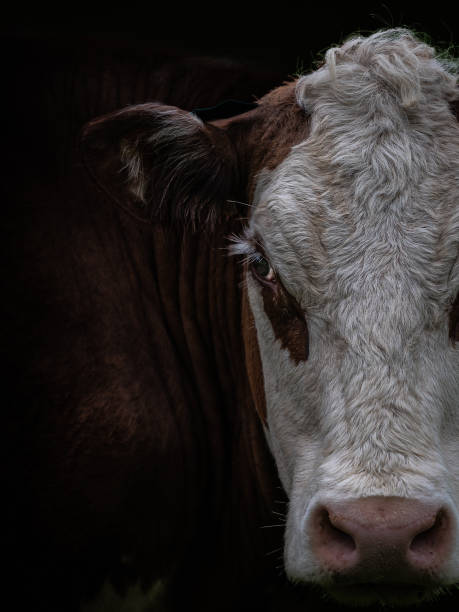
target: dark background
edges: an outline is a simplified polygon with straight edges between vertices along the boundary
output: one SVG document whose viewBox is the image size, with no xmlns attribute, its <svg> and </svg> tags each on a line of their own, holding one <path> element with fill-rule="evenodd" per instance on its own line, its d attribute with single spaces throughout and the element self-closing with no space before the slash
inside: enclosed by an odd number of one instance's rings
<svg viewBox="0 0 459 612">
<path fill-rule="evenodd" d="M 83 124 L 94 117 L 127 105 L 154 99 L 188 109 L 215 104 L 215 100 L 230 95 L 248 103 L 294 75 L 313 69 L 327 48 L 339 44 L 353 33 L 367 34 L 382 28 L 403 26 L 411 28 L 442 50 L 449 49 L 457 54 L 458 21 L 455 15 L 455 3 L 443 0 L 423 3 L 369 1 L 363 5 L 348 2 L 332 3 L 319 0 L 315 3 L 233 4 L 209 4 L 157 2 L 141 5 L 124 4 L 120 7 L 97 5 L 64 4 L 52 10 L 37 2 L 32 8 L 26 4 L 10 5 L 2 8 L 0 32 L 0 74 L 3 90 L 0 100 L 0 111 L 3 118 L 1 155 L 7 176 L 20 174 L 21 182 L 28 182 L 32 175 L 54 177 L 57 163 L 69 162 Z M 209 56 L 221 64 L 204 72 L 188 61 Z M 179 91 L 200 90 L 196 99 L 181 99 Z M 228 71 L 222 79 L 226 84 L 219 93 L 214 86 L 222 69 Z M 162 70 L 165 77 L 161 87 L 156 86 L 157 73 Z"/>
<path fill-rule="evenodd" d="M 111 6 L 105 10 L 92 6 L 86 10 L 80 5 L 62 5 L 61 9 L 32 8 L 22 5 L 16 9 L 16 13 L 23 9 L 23 14 L 8 17 L 2 13 L 3 62 L 7 65 L 20 67 L 26 54 L 30 68 L 39 62 L 46 50 L 56 57 L 83 55 L 96 57 L 110 49 L 114 54 L 128 58 L 195 56 L 223 57 L 256 62 L 284 72 L 286 77 L 301 70 L 308 70 L 321 52 L 355 32 L 368 33 L 381 28 L 405 26 L 424 34 L 443 49 L 458 43 L 458 20 L 455 14 L 455 3 L 443 0 L 426 2 L 367 2 L 362 5 L 350 2 L 332 3 L 318 0 L 314 3 L 288 3 L 276 2 L 272 5 L 251 3 L 240 4 L 150 3 L 141 7 L 124 4 L 118 8 Z"/>
</svg>

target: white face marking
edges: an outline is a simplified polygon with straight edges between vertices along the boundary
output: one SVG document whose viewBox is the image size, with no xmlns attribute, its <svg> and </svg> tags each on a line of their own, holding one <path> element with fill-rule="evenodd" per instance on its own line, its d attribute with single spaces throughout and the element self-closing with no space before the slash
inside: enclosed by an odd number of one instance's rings
<svg viewBox="0 0 459 612">
<path fill-rule="evenodd" d="M 459 290 L 459 128 L 447 104 L 457 92 L 455 79 L 440 66 L 424 44 L 378 34 L 359 42 L 351 42 L 328 56 L 328 64 L 298 82 L 298 102 L 310 113 L 311 133 L 306 141 L 294 147 L 281 165 L 260 177 L 248 234 L 260 236 L 269 260 L 287 290 L 305 310 L 309 334 L 309 359 L 295 365 L 287 349 L 282 348 L 265 311 L 259 283 L 248 275 L 248 294 L 256 325 L 265 382 L 269 441 L 284 486 L 290 499 L 285 556 L 287 572 L 293 578 L 319 580 L 318 571 L 304 534 L 305 519 L 313 501 L 326 496 L 341 499 L 380 495 L 442 500 L 456 516 L 459 505 L 459 344 L 454 345 L 448 334 L 449 308 Z M 444 571 L 445 582 L 459 581 L 459 550 Z"/>
</svg>

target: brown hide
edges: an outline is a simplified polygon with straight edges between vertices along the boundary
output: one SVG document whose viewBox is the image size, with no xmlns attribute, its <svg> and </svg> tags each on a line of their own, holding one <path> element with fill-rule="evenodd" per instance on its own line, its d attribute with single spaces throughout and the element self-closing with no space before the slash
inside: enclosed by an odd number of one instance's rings
<svg viewBox="0 0 459 612">
<path fill-rule="evenodd" d="M 182 110 L 174 107 L 157 104 L 134 105 L 94 120 L 85 126 L 81 140 L 82 159 L 96 185 L 118 205 L 138 220 L 144 222 L 159 220 L 190 225 L 193 230 L 212 232 L 215 220 L 226 223 L 235 216 L 239 203 L 239 216 L 247 216 L 248 208 L 240 202 L 250 200 L 255 178 L 262 169 L 272 169 L 282 161 L 293 145 L 305 138 L 308 132 L 307 117 L 297 104 L 294 83 L 288 83 L 261 99 L 257 108 L 238 117 L 206 124 L 199 123 Z M 307 327 L 298 306 L 278 281 L 274 291 L 266 287 L 262 288 L 265 310 L 283 347 L 288 348 L 295 362 L 307 359 Z M 249 305 L 244 298 L 242 324 L 248 376 L 255 404 L 262 421 L 266 424 L 266 416 L 262 369 L 259 357 L 257 340 Z M 236 223 L 236 232 L 241 227 Z M 131 165 L 135 172 L 128 170 Z"/>
<path fill-rule="evenodd" d="M 214 125 L 227 131 L 229 138 L 233 143 L 239 155 L 240 182 L 244 185 L 247 201 L 251 201 L 257 175 L 262 169 L 271 170 L 284 160 L 293 145 L 297 144 L 306 138 L 309 131 L 309 124 L 305 112 L 296 104 L 295 89 L 295 83 L 292 81 L 281 87 L 276 88 L 261 99 L 257 109 L 235 118 L 212 122 Z"/>
<path fill-rule="evenodd" d="M 95 595 L 106 578 L 121 592 L 138 581 L 147 588 L 158 576 L 170 583 L 167 610 L 213 610 L 248 609 L 265 608 L 276 576 L 277 558 L 266 554 L 281 546 L 282 530 L 262 530 L 260 525 L 273 523 L 274 499 L 283 499 L 248 388 L 240 323 L 240 268 L 225 250 L 228 225 L 208 237 L 139 222 L 94 188 L 73 147 L 84 121 L 124 105 L 168 95 L 166 102 L 190 107 L 212 105 L 224 97 L 247 96 L 233 64 L 197 62 L 175 62 L 157 76 L 161 67 L 117 62 L 104 55 L 98 62 L 46 57 L 38 70 L 35 56 L 24 53 L 24 68 L 15 77 L 17 108 L 10 111 L 6 142 L 8 183 L 2 182 L 3 223 L 2 260 L 9 263 L 2 306 L 3 391 L 9 402 L 4 406 L 3 445 L 7 459 L 4 486 L 6 505 L 4 552 L 9 561 L 4 598 L 20 599 L 19 609 L 74 612 L 82 599 Z M 177 73 L 193 78 L 193 96 L 188 98 L 177 84 Z M 261 94 L 270 79 L 264 75 L 252 93 Z M 197 73 L 203 77 L 204 89 L 197 87 Z M 36 103 L 30 106 L 30 90 Z"/>
<path fill-rule="evenodd" d="M 224 131 L 210 124 L 204 124 L 192 114 L 176 107 L 155 103 L 134 105 L 94 120 L 86 125 L 81 136 L 80 147 L 82 159 L 97 186 L 108 194 L 117 205 L 128 211 L 139 221 L 170 223 L 181 226 L 190 226 L 191 231 L 211 231 L 217 221 L 228 220 L 235 212 L 235 206 L 228 201 L 229 197 L 237 194 L 238 176 L 235 149 Z"/>
<path fill-rule="evenodd" d="M 142 221 L 156 220 L 191 225 L 194 230 L 210 229 L 216 219 L 227 220 L 235 215 L 247 217 L 256 179 L 260 171 L 273 169 L 286 157 L 292 146 L 307 137 L 309 128 L 307 114 L 296 104 L 295 87 L 293 82 L 274 90 L 260 100 L 255 109 L 235 117 L 203 124 L 179 108 L 156 103 L 133 105 L 93 120 L 86 125 L 81 136 L 80 148 L 83 161 L 98 187 L 105 192 L 120 206 Z"/>
</svg>

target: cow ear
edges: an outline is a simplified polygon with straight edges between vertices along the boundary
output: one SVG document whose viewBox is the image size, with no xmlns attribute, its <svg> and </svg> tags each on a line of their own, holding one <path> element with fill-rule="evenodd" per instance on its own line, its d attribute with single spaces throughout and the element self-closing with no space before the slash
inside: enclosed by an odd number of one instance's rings
<svg viewBox="0 0 459 612">
<path fill-rule="evenodd" d="M 81 138 L 81 151 L 84 163 L 96 183 L 120 205 L 142 221 L 156 220 L 191 223 L 195 227 L 202 223 L 213 224 L 219 217 L 234 214 L 234 208 L 228 202 L 234 192 L 237 175 L 236 154 L 225 130 L 203 122 L 192 114 L 170 106 L 150 103 L 130 107 L 92 121 L 84 127 Z"/>
</svg>

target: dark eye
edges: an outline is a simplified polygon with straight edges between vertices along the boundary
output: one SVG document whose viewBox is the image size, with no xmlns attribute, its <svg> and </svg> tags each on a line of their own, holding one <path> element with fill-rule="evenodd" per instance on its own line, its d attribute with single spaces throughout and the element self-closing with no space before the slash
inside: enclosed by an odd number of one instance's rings
<svg viewBox="0 0 459 612">
<path fill-rule="evenodd" d="M 449 335 L 453 342 L 459 342 L 459 294 L 455 300 L 453 304 L 452 309 L 450 313 L 450 324 Z"/>
<path fill-rule="evenodd" d="M 272 283 L 275 282 L 275 275 L 273 270 L 268 260 L 263 256 L 257 254 L 251 262 L 251 269 L 254 274 L 259 280 Z"/>
</svg>

